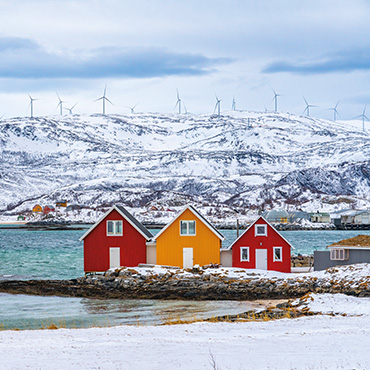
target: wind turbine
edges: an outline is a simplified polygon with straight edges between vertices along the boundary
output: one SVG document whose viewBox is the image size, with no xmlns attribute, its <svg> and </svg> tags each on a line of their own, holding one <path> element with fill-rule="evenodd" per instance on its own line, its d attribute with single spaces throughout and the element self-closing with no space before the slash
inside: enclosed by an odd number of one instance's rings
<svg viewBox="0 0 370 370">
<path fill-rule="evenodd" d="M 58 93 L 56 93 L 59 100 L 59 102 L 57 106 L 57 108 L 60 107 L 60 115 L 63 115 L 63 103 L 66 101 L 62 101 L 59 96 Z"/>
<path fill-rule="evenodd" d="M 340 101 L 338 101 L 336 105 L 334 106 L 336 107 L 326 109 L 328 110 L 332 110 L 333 112 L 333 119 L 335 123 L 337 115 L 340 116 L 337 109 L 338 106 Z"/>
<path fill-rule="evenodd" d="M 78 104 L 78 102 L 76 103 L 70 108 L 63 108 L 69 111 L 69 114 L 73 115 L 73 111 L 74 107 Z"/>
<path fill-rule="evenodd" d="M 178 89 L 176 90 L 177 92 L 177 101 L 175 107 L 175 109 L 178 105 L 179 111 L 178 113 L 181 114 L 181 98 L 180 100 Z"/>
<path fill-rule="evenodd" d="M 138 101 L 134 106 L 130 107 L 131 106 L 125 106 L 130 109 L 131 114 L 134 114 L 136 112 L 134 111 L 135 107 L 140 103 Z"/>
<path fill-rule="evenodd" d="M 103 96 L 93 101 L 95 102 L 101 100 L 102 100 L 103 104 L 103 114 L 105 114 L 105 101 L 107 101 L 113 105 L 114 105 L 106 96 L 106 90 L 107 86 L 105 86 L 104 92 Z"/>
<path fill-rule="evenodd" d="M 303 112 L 303 115 L 306 111 L 307 112 L 307 116 L 310 117 L 309 108 L 316 107 L 318 106 L 316 105 L 312 105 L 308 103 L 304 96 L 303 97 L 303 98 L 306 104 L 306 106 Z"/>
<path fill-rule="evenodd" d="M 32 98 L 29 93 L 28 95 L 30 99 L 30 106 L 29 104 L 30 110 L 30 117 L 33 118 L 33 101 L 37 100 L 39 99 Z"/>
<path fill-rule="evenodd" d="M 218 117 L 220 117 L 220 104 L 222 100 L 219 99 L 215 93 L 216 103 L 215 107 L 214 110 L 215 113 L 216 109 L 218 110 Z"/>
<path fill-rule="evenodd" d="M 369 119 L 365 114 L 367 106 L 368 105 L 365 105 L 363 111 L 364 112 L 360 115 L 355 117 L 356 118 L 362 118 L 363 126 L 363 131 L 365 131 L 364 126 L 365 118 L 368 122 L 369 120 Z"/>
<path fill-rule="evenodd" d="M 236 105 L 235 96 L 233 96 L 232 106 L 232 110 L 235 111 L 236 111 Z"/>
<path fill-rule="evenodd" d="M 274 94 L 274 99 L 273 97 L 274 102 L 275 112 L 279 111 L 278 110 L 278 97 L 282 95 L 276 93 L 276 92 L 272 87 L 272 90 Z"/>
</svg>

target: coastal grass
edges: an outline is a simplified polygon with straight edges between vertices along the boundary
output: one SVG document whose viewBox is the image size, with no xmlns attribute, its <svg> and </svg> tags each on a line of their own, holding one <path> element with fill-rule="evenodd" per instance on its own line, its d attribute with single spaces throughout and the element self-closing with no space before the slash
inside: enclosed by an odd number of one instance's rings
<svg viewBox="0 0 370 370">
<path fill-rule="evenodd" d="M 294 310 L 295 315 L 292 315 L 292 310 L 290 307 L 273 311 L 277 308 L 272 307 L 262 311 L 247 311 L 247 312 L 235 315 L 215 316 L 208 318 L 201 318 L 194 316 L 186 318 L 182 318 L 178 316 L 169 315 L 162 317 L 161 325 L 174 325 L 189 324 L 199 322 L 211 322 L 215 323 L 220 322 L 250 322 L 273 321 L 279 319 L 289 319 L 298 317 L 304 315 L 304 313 L 300 314 L 298 310 Z"/>
</svg>

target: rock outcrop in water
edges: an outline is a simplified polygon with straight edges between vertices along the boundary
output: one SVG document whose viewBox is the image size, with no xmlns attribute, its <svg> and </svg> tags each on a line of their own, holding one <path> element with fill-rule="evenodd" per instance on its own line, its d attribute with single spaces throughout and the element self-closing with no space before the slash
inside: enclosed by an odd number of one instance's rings
<svg viewBox="0 0 370 370">
<path fill-rule="evenodd" d="M 93 275 L 70 280 L 40 280 L 18 281 L 0 281 L 0 292 L 20 294 L 67 296 L 78 297 L 129 299 L 166 299 L 199 300 L 244 300 L 290 298 L 300 297 L 310 292 L 321 293 L 341 293 L 357 296 L 370 296 L 370 264 L 360 264 L 329 269 L 324 272 L 319 272 L 308 274 L 281 274 L 283 277 L 262 277 L 253 271 L 247 272 L 243 271 L 244 277 L 227 276 L 226 269 L 212 269 L 175 270 L 168 270 L 164 273 L 155 273 L 155 269 L 150 273 L 128 268 L 123 268 L 108 272 L 104 275 Z"/>
</svg>

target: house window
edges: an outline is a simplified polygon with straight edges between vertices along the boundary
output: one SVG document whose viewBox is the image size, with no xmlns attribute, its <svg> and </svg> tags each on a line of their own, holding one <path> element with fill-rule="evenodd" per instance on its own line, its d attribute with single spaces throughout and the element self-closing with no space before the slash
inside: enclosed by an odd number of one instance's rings
<svg viewBox="0 0 370 370">
<path fill-rule="evenodd" d="M 240 259 L 241 261 L 245 261 L 249 262 L 249 247 L 241 247 L 240 250 Z"/>
<path fill-rule="evenodd" d="M 267 225 L 262 225 L 259 224 L 255 225 L 255 236 L 267 236 Z"/>
<path fill-rule="evenodd" d="M 117 236 L 123 235 L 123 230 L 122 226 L 123 224 L 121 220 L 117 221 L 114 221 L 111 220 L 107 221 L 107 235 L 110 236 Z"/>
<path fill-rule="evenodd" d="M 196 235 L 195 225 L 195 221 L 180 221 L 180 235 Z"/>
<path fill-rule="evenodd" d="M 283 260 L 282 251 L 282 247 L 273 247 L 273 261 L 276 262 L 281 262 Z"/>
<path fill-rule="evenodd" d="M 349 250 L 347 249 L 331 249 L 330 252 L 330 260 L 348 260 L 349 258 Z"/>
</svg>

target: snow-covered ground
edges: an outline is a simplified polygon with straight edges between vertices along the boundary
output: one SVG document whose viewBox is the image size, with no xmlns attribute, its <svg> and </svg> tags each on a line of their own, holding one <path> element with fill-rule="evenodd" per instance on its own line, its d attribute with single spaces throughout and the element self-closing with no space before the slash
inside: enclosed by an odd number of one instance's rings
<svg viewBox="0 0 370 370">
<path fill-rule="evenodd" d="M 188 269 L 168 268 L 157 265 L 150 267 L 144 267 L 149 265 L 143 265 L 143 267 L 120 267 L 121 275 L 128 274 L 137 277 L 151 275 L 174 275 L 179 278 L 188 277 L 197 277 L 200 275 L 211 275 L 219 277 L 226 277 L 234 279 L 248 280 L 252 279 L 285 280 L 293 280 L 298 279 L 301 281 L 308 279 L 322 279 L 332 283 L 339 281 L 345 281 L 353 287 L 355 287 L 365 282 L 370 281 L 370 263 L 360 263 L 352 265 L 346 265 L 333 267 L 325 270 L 308 272 L 286 273 L 271 270 L 249 269 L 234 267 L 202 268 L 194 266 L 193 270 Z M 107 271 L 113 273 L 118 269 L 112 269 Z"/>
<path fill-rule="evenodd" d="M 220 117 L 213 115 L 142 114 L 118 115 L 82 115 L 10 119 L 0 121 L 0 189 L 2 193 L 0 208 L 5 214 L 0 220 L 22 213 L 28 220 L 33 218 L 31 211 L 35 204 L 52 205 L 65 198 L 70 205 L 84 206 L 81 211 L 53 214 L 71 221 L 92 219 L 103 209 L 114 203 L 122 203 L 138 214 L 140 221 L 162 222 L 171 217 L 171 212 L 188 203 L 199 205 L 210 219 L 231 220 L 235 224 L 235 208 L 239 213 L 239 218 L 253 219 L 259 210 L 273 208 L 330 212 L 346 208 L 364 209 L 370 207 L 369 188 L 369 132 L 358 129 L 358 122 L 336 122 L 281 113 L 244 112 L 226 112 Z"/>
<path fill-rule="evenodd" d="M 1 369 L 146 369 L 170 370 L 177 369 L 191 370 L 208 369 L 230 370 L 249 369 L 370 369 L 370 352 L 368 348 L 370 333 L 370 299 L 324 294 L 326 295 L 313 295 L 307 299 L 309 308 L 314 311 L 347 313 L 348 316 L 331 316 L 323 315 L 263 322 L 217 323 L 200 323 L 166 326 L 125 326 L 105 328 L 46 330 L 23 331 L 1 331 L 0 337 Z"/>
</svg>

